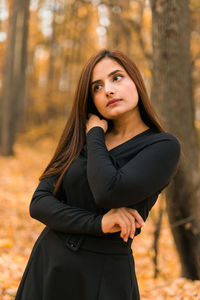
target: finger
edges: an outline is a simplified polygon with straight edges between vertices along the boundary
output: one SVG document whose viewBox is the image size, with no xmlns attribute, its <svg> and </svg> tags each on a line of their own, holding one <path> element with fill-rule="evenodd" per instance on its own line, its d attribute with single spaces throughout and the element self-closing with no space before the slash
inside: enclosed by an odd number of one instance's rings
<svg viewBox="0 0 200 300">
<path fill-rule="evenodd" d="M 136 220 L 135 223 L 136 228 L 141 228 L 142 227 Z"/>
<path fill-rule="evenodd" d="M 135 222 L 135 226 L 136 228 L 140 228 L 145 225 L 145 224 L 142 217 L 140 215 L 137 211 L 138 210 L 132 209 L 125 207 L 126 210 L 133 216 L 134 216 Z M 137 221 L 136 216 L 138 219 L 138 216 L 140 220 L 143 220 L 141 221 L 140 222 L 140 223 Z"/>
<path fill-rule="evenodd" d="M 129 220 L 130 224 L 130 231 L 128 237 L 132 238 L 133 239 L 135 232 L 136 228 L 135 219 L 132 214 L 128 213 L 130 212 L 125 208 L 124 211 L 123 211 L 126 216 Z"/>
<path fill-rule="evenodd" d="M 135 218 L 138 223 L 142 226 L 146 225 L 145 224 L 144 220 L 143 219 L 140 214 L 139 214 L 137 210 L 129 208 L 128 209 L 128 210 Z"/>
<path fill-rule="evenodd" d="M 129 235 L 130 227 L 130 223 L 124 215 L 120 212 L 118 218 L 118 222 L 121 228 L 121 233 L 120 235 L 122 239 L 126 242 L 128 240 L 127 236 Z"/>
<path fill-rule="evenodd" d="M 130 238 L 132 238 L 132 240 L 135 234 L 136 226 L 135 222 L 135 218 L 133 216 L 133 220 L 131 224 L 132 224 L 131 233 L 130 234 Z"/>
<path fill-rule="evenodd" d="M 92 115 L 91 113 L 88 113 L 87 118 L 90 119 Z"/>
<path fill-rule="evenodd" d="M 127 229 L 126 224 L 121 216 L 118 216 L 117 223 L 120 227 L 121 231 L 120 236 L 123 240 L 123 238 L 126 234 Z"/>
<path fill-rule="evenodd" d="M 127 233 L 127 228 L 125 223 L 120 223 L 121 231 L 120 236 L 125 242 L 126 231 Z"/>
<path fill-rule="evenodd" d="M 135 229 L 135 218 L 125 209 L 127 208 L 121 208 L 121 211 L 120 211 L 122 215 L 125 219 L 127 226 L 127 232 L 125 236 L 124 235 L 124 240 L 127 241 L 128 241 L 128 238 L 134 235 Z"/>
<path fill-rule="evenodd" d="M 132 216 L 129 214 L 128 214 L 125 212 L 123 216 L 124 216 L 125 219 L 124 219 L 126 223 L 127 229 L 126 233 L 123 238 L 125 242 L 127 242 L 130 235 L 132 231 L 132 226 L 134 226 L 135 222 L 135 220 L 132 221 L 131 218 Z"/>
</svg>

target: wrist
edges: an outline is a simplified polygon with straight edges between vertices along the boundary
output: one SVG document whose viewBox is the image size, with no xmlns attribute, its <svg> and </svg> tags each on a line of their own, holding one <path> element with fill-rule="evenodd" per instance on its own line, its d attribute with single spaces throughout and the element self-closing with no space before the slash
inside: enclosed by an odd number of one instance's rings
<svg viewBox="0 0 200 300">
<path fill-rule="evenodd" d="M 95 125 L 95 126 L 88 128 L 86 132 L 86 135 L 88 135 L 88 133 L 93 131 L 98 130 L 100 129 L 104 131 L 103 127 L 99 125 Z"/>
<path fill-rule="evenodd" d="M 105 219 L 104 214 L 101 220 L 101 229 L 104 234 L 107 233 L 105 229 Z"/>
</svg>

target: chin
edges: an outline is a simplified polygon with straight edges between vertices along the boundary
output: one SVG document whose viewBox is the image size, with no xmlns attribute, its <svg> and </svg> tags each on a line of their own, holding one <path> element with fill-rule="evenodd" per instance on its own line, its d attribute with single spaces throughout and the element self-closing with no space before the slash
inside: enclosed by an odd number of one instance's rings
<svg viewBox="0 0 200 300">
<path fill-rule="evenodd" d="M 118 111 L 114 112 L 113 110 L 113 113 L 112 113 L 106 118 L 111 119 L 115 119 L 122 116 L 126 113 L 128 112 L 126 111 Z"/>
<path fill-rule="evenodd" d="M 114 109 L 110 110 L 110 112 L 106 111 L 106 113 L 102 112 L 99 113 L 101 114 L 103 118 L 110 120 L 115 119 L 122 116 L 128 112 L 132 110 L 133 109 L 127 109 L 123 108 L 122 110 L 122 107 L 115 107 L 117 108 L 112 108 Z"/>
</svg>

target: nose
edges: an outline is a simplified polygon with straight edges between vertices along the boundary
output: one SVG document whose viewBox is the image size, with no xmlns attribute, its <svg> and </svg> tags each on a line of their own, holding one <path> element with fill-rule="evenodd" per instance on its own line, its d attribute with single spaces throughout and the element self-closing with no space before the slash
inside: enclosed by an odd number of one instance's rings
<svg viewBox="0 0 200 300">
<path fill-rule="evenodd" d="M 106 96 L 113 95 L 114 93 L 114 88 L 112 84 L 107 82 L 106 84 L 105 82 L 105 90 Z"/>
</svg>

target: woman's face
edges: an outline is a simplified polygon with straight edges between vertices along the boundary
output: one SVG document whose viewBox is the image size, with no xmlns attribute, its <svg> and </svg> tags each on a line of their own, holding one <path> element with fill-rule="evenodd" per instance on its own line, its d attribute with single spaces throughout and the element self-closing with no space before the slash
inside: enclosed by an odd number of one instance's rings
<svg viewBox="0 0 200 300">
<path fill-rule="evenodd" d="M 134 83 L 127 73 L 123 67 L 114 60 L 109 58 L 104 58 L 98 63 L 96 65 L 93 70 L 91 84 L 91 91 L 94 103 L 97 109 L 102 116 L 107 119 L 114 119 L 128 112 L 133 111 L 137 108 L 138 102 L 138 93 L 136 87 Z"/>
</svg>

